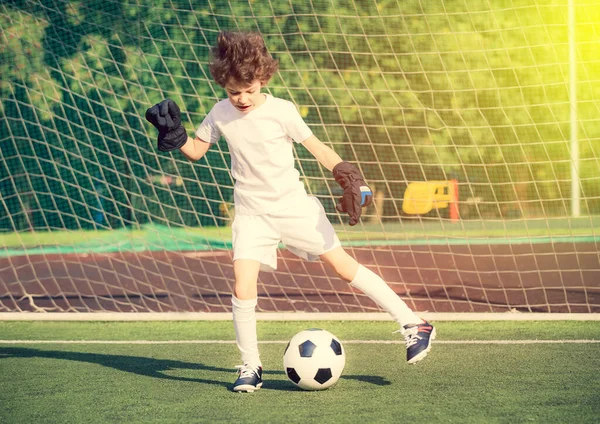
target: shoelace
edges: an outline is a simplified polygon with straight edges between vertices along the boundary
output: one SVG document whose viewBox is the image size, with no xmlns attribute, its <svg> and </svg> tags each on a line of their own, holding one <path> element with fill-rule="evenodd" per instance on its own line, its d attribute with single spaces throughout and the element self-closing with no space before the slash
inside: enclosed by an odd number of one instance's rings
<svg viewBox="0 0 600 424">
<path fill-rule="evenodd" d="M 406 348 L 408 348 L 419 342 L 422 338 L 422 337 L 418 335 L 419 328 L 418 326 L 414 326 L 406 329 L 400 329 L 394 332 L 395 333 L 400 333 L 404 336 L 405 340 Z"/>
<path fill-rule="evenodd" d="M 236 368 L 238 373 L 241 378 L 249 378 L 253 376 L 253 374 L 258 374 L 258 367 L 254 367 L 247 365 L 237 365 Z"/>
</svg>

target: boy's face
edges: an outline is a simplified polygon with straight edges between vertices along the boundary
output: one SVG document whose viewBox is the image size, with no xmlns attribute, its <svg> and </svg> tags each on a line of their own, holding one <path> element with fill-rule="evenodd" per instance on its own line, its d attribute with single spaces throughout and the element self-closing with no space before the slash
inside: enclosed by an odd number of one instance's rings
<svg viewBox="0 0 600 424">
<path fill-rule="evenodd" d="M 247 113 L 263 104 L 265 102 L 265 98 L 260 91 L 263 84 L 258 80 L 256 80 L 249 85 L 241 84 L 231 80 L 225 87 L 229 100 L 235 108 L 244 113 Z"/>
</svg>

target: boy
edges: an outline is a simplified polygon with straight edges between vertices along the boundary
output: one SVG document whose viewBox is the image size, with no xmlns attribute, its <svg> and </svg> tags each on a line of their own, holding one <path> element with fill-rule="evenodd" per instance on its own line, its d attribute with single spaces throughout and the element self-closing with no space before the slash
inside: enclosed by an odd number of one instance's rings
<svg viewBox="0 0 600 424">
<path fill-rule="evenodd" d="M 340 242 L 319 201 L 307 194 L 294 166 L 293 142 L 301 143 L 325 167 L 331 171 L 344 192 L 337 206 L 338 211 L 350 214 L 350 226 L 358 223 L 363 207 L 371 203 L 372 193 L 357 168 L 341 159 L 333 150 L 317 139 L 302 119 L 293 103 L 260 92 L 278 68 L 278 62 L 270 56 L 260 34 L 222 32 L 218 37 L 210 67 L 213 79 L 226 90 L 228 99 L 221 101 L 214 106 L 196 131 L 195 138 L 188 137 L 181 123 L 179 107 L 169 98 L 147 110 L 146 117 L 159 130 L 158 147 L 161 151 L 180 150 L 189 160 L 196 161 L 205 155 L 210 146 L 224 136 L 231 152 L 231 171 L 235 181 L 234 191 L 235 217 L 232 227 L 235 284 L 232 299 L 232 309 L 236 340 L 243 362 L 233 388 L 235 392 L 251 392 L 262 387 L 262 364 L 258 353 L 255 310 L 257 303 L 257 282 L 259 270 L 276 270 L 276 250 L 280 241 L 295 254 L 307 260 L 322 260 L 349 284 L 365 293 L 396 320 L 406 341 L 408 363 L 416 363 L 426 356 L 435 337 L 435 327 L 417 317 L 379 276 L 360 264 L 341 247 Z"/>
</svg>

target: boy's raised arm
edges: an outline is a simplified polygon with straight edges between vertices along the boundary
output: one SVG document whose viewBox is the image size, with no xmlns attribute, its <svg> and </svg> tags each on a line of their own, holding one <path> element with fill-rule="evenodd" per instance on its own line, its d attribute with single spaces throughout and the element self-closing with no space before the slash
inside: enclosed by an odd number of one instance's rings
<svg viewBox="0 0 600 424">
<path fill-rule="evenodd" d="M 203 157 L 206 153 L 210 147 L 211 143 L 205 141 L 196 136 L 195 138 L 188 137 L 187 142 L 179 150 L 185 155 L 188 160 L 192 161 L 196 161 Z"/>
<path fill-rule="evenodd" d="M 181 112 L 179 107 L 172 99 L 166 99 L 146 110 L 145 118 L 159 130 L 158 141 L 158 149 L 166 152 L 178 149 L 190 160 L 194 161 L 198 160 L 204 156 L 211 144 L 204 141 L 198 137 L 192 138 L 188 136 L 181 122 Z"/>
</svg>

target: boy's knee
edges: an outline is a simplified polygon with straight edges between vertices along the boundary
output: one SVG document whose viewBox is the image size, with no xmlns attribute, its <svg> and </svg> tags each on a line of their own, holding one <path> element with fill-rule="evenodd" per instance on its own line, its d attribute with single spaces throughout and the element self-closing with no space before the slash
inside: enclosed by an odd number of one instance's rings
<svg viewBox="0 0 600 424">
<path fill-rule="evenodd" d="M 252 284 L 251 282 L 244 282 L 236 281 L 234 288 L 234 293 L 235 297 L 241 300 L 249 300 L 257 298 L 257 283 Z"/>
<path fill-rule="evenodd" d="M 257 297 L 257 283 L 260 266 L 260 262 L 253 260 L 241 259 L 234 261 L 234 272 L 235 276 L 234 295 L 241 300 L 249 300 Z"/>
</svg>

